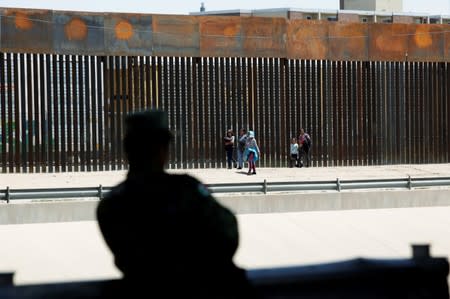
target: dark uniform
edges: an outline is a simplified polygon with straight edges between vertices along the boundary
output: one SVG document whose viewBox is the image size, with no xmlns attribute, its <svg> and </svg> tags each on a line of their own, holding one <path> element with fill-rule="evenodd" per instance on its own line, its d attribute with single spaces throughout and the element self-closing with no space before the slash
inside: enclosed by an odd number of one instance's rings
<svg viewBox="0 0 450 299">
<path fill-rule="evenodd" d="M 251 287 L 247 280 L 245 272 L 233 263 L 233 257 L 237 249 L 239 238 L 236 218 L 232 212 L 217 202 L 210 194 L 207 188 L 193 177 L 186 175 L 174 175 L 163 172 L 159 173 L 137 174 L 129 172 L 127 179 L 112 190 L 99 204 L 97 211 L 98 223 L 107 244 L 113 252 L 116 265 L 122 272 L 126 281 L 132 281 L 135 289 L 144 287 L 153 293 L 161 291 L 165 295 L 170 296 L 174 295 L 184 297 L 192 295 L 199 296 L 216 297 L 253 298 Z"/>
</svg>

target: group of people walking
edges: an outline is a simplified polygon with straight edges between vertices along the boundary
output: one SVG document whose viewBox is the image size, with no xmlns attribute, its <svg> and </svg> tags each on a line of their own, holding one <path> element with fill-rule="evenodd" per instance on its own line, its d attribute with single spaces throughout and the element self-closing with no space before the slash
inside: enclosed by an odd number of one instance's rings
<svg viewBox="0 0 450 299">
<path fill-rule="evenodd" d="M 223 139 L 226 153 L 228 169 L 232 169 L 233 165 L 238 169 L 242 169 L 244 166 L 244 162 L 248 162 L 248 175 L 256 174 L 256 167 L 255 162 L 258 161 L 261 154 L 253 131 L 248 131 L 244 128 L 241 128 L 237 137 L 231 129 L 227 130 L 226 134 Z M 310 135 L 305 132 L 304 128 L 301 128 L 297 136 L 291 138 L 290 151 L 290 160 L 289 167 L 311 167 L 311 154 L 310 150 L 312 144 Z M 236 152 L 237 162 L 234 158 L 234 150 L 236 147 Z"/>
<path fill-rule="evenodd" d="M 256 161 L 258 161 L 261 155 L 259 147 L 255 138 L 255 132 L 250 130 L 248 132 L 245 128 L 241 128 L 237 137 L 235 138 L 233 131 L 231 129 L 227 130 L 226 135 L 224 139 L 225 150 L 227 155 L 227 163 L 228 169 L 232 169 L 234 163 L 237 169 L 243 169 L 244 165 L 244 162 L 248 162 L 248 170 L 247 174 L 252 175 L 256 174 Z M 236 148 L 237 161 L 234 160 L 234 148 Z"/>
</svg>

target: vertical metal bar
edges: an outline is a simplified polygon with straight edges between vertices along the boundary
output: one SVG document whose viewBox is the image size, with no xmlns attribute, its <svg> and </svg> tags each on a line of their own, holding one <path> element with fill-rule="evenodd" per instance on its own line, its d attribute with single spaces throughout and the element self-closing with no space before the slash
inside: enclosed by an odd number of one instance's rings
<svg viewBox="0 0 450 299">
<path fill-rule="evenodd" d="M 339 107 L 338 98 L 338 87 L 339 89 L 338 82 L 339 78 L 338 77 L 338 61 L 332 61 L 331 64 L 332 70 L 331 77 L 331 86 L 332 90 L 331 95 L 332 97 L 331 101 L 332 105 L 331 108 L 332 126 L 331 130 L 332 138 L 332 146 L 331 157 L 333 166 L 341 166 L 339 156 L 340 158 L 340 149 L 339 126 L 338 128 L 339 120 L 339 116 L 338 111 Z"/>
<path fill-rule="evenodd" d="M 175 76 L 175 60 L 172 56 L 167 58 L 166 62 L 166 80 L 162 83 L 166 84 L 164 101 L 165 105 L 164 106 L 169 115 L 169 122 L 171 127 L 176 131 L 178 129 L 176 125 L 175 116 L 175 90 L 174 86 L 175 84 L 174 80 Z M 176 153 L 176 149 L 178 146 L 178 141 L 179 141 L 176 137 L 174 141 L 174 145 L 169 149 L 170 153 L 170 168 L 176 168 L 177 160 Z"/>
<path fill-rule="evenodd" d="M 414 143 L 413 153 L 414 155 L 414 164 L 418 164 L 420 160 L 419 138 L 420 124 L 420 112 L 419 107 L 420 103 L 419 99 L 420 99 L 419 87 L 420 83 L 419 74 L 419 63 L 414 61 L 413 66 L 414 70 L 412 84 L 413 88 L 414 108 L 414 116 L 412 121 L 413 125 Z"/>
<path fill-rule="evenodd" d="M 163 60 L 162 71 L 162 82 L 161 80 L 162 87 L 161 102 L 161 106 L 165 112 L 166 110 L 169 115 L 169 121 L 171 124 L 170 120 L 169 101 L 169 97 L 170 97 L 169 93 L 170 79 L 171 62 L 169 57 L 163 57 L 162 60 Z M 173 146 L 170 150 L 169 157 L 170 168 L 173 168 Z"/>
<path fill-rule="evenodd" d="M 223 144 L 222 139 L 224 130 L 224 122 L 223 124 L 224 117 L 223 100 L 221 91 L 223 90 L 223 85 L 221 79 L 220 79 L 223 74 L 221 74 L 221 58 L 215 57 L 210 64 L 211 69 L 210 72 L 210 79 L 211 83 L 214 87 L 211 92 L 211 96 L 215 95 L 214 96 L 214 105 L 215 109 L 214 113 L 216 122 L 215 123 L 214 134 L 215 138 L 214 139 L 213 144 L 215 144 L 215 168 L 222 168 L 223 158 Z"/>
<path fill-rule="evenodd" d="M 274 119 L 272 115 L 273 103 L 272 99 L 273 83 L 272 84 L 273 76 L 273 58 L 265 58 L 264 61 L 263 82 L 264 86 L 264 115 L 263 128 L 262 133 L 260 130 L 260 135 L 264 134 L 265 135 L 259 139 L 264 139 L 265 147 L 265 153 L 263 158 L 265 158 L 265 167 L 273 167 L 274 159 L 274 155 L 275 151 L 273 139 L 276 138 L 276 132 L 274 132 Z"/>
<path fill-rule="evenodd" d="M 310 150 L 314 150 L 314 165 L 320 167 L 324 166 L 324 146 L 325 140 L 326 114 L 326 103 L 324 98 L 326 85 L 325 86 L 324 75 L 326 71 L 326 60 L 322 60 L 318 62 L 317 76 L 318 80 L 317 98 L 318 111 L 317 118 L 317 126 L 316 135 L 314 138 L 314 147 Z"/>
<path fill-rule="evenodd" d="M 397 138 L 394 141 L 396 146 L 395 151 L 396 155 L 394 164 L 402 163 L 402 149 L 403 145 L 402 126 L 401 120 L 402 116 L 401 97 L 401 72 L 402 70 L 399 62 L 395 62 L 395 86 L 396 84 L 395 93 L 395 104 L 396 110 L 395 108 L 396 114 L 395 120 L 396 134 Z"/>
<path fill-rule="evenodd" d="M 260 160 L 260 164 L 264 167 L 265 154 L 268 153 L 265 144 L 263 137 L 265 136 L 259 133 L 263 131 L 264 115 L 264 86 L 263 82 L 264 77 L 263 74 L 264 70 L 263 65 L 264 67 L 264 62 L 263 58 L 257 58 L 257 77 L 256 94 L 258 95 L 255 99 L 255 127 L 251 130 L 255 130 L 255 137 L 259 141 L 259 145 L 260 149 L 264 154 L 264 158 Z"/>
<path fill-rule="evenodd" d="M 132 66 L 131 59 L 135 58 L 132 57 L 120 56 L 121 60 L 121 70 L 120 77 L 121 81 L 120 100 L 120 113 L 118 119 L 118 129 L 116 138 L 117 154 L 117 166 L 119 170 L 124 169 L 124 159 L 123 148 L 121 142 L 123 137 L 124 127 L 124 121 L 131 108 L 130 109 L 132 101 L 133 103 L 131 91 L 129 94 L 129 86 L 131 86 L 131 83 L 129 79 Z"/>
<path fill-rule="evenodd" d="M 46 54 L 45 57 L 46 88 L 46 96 L 47 102 L 46 109 L 47 107 L 46 116 L 46 122 L 47 144 L 46 148 L 47 150 L 47 172 L 54 172 L 55 162 L 55 155 L 54 122 L 54 117 L 53 109 L 54 111 L 53 94 L 54 94 L 53 89 L 55 85 L 54 82 L 54 77 L 55 69 L 51 67 L 53 66 L 54 55 Z"/>
<path fill-rule="evenodd" d="M 243 103 L 244 101 L 242 85 L 243 80 L 242 73 L 242 57 L 236 57 L 236 62 L 235 66 L 236 70 L 236 96 L 235 100 L 236 104 L 236 109 L 235 121 L 236 125 L 235 129 L 236 139 L 238 138 L 239 130 L 243 125 Z M 236 142 L 236 148 L 237 146 L 237 140 Z"/>
<path fill-rule="evenodd" d="M 85 83 L 84 79 L 86 75 L 86 70 L 84 61 L 87 57 L 79 55 L 77 57 L 77 62 L 78 82 L 77 86 L 78 94 L 78 101 L 79 123 L 79 130 L 80 134 L 79 139 L 79 147 L 80 171 L 86 171 L 86 166 L 87 162 L 86 157 L 86 134 L 85 111 L 85 107 L 87 107 L 86 102 L 85 88 Z M 105 106 L 105 111 L 108 108 Z"/>
<path fill-rule="evenodd" d="M 268 137 L 271 141 L 270 167 L 279 167 L 278 163 L 280 160 L 281 146 L 288 146 L 280 137 L 282 133 L 280 130 L 279 122 L 280 112 L 279 110 L 280 106 L 280 97 L 278 93 L 279 89 L 279 82 L 277 82 L 279 71 L 278 58 L 269 58 L 269 95 L 268 116 L 270 120 L 270 128 Z"/>
<path fill-rule="evenodd" d="M 178 140 L 177 145 L 175 149 L 175 153 L 176 167 L 178 169 L 182 168 L 184 158 L 183 151 L 183 145 L 185 141 L 184 127 L 182 123 L 183 122 L 182 117 L 182 105 L 183 101 L 181 98 L 181 86 L 180 82 L 181 78 L 181 65 L 183 58 L 175 57 L 174 64 L 175 62 L 175 68 L 174 70 L 175 74 L 174 83 L 174 101 L 172 102 L 173 106 L 174 114 L 174 124 L 176 125 L 177 135 Z"/>
<path fill-rule="evenodd" d="M 35 76 L 34 95 L 36 116 L 35 114 L 36 123 L 35 127 L 36 131 L 36 137 L 35 142 L 36 146 L 35 150 L 36 156 L 36 172 L 45 172 L 45 164 L 44 160 L 45 150 L 45 104 L 46 100 L 44 90 L 45 92 L 45 81 L 43 69 L 43 54 L 34 54 L 33 59 L 34 57 L 33 65 Z"/>
<path fill-rule="evenodd" d="M 105 115 L 106 99 L 105 95 L 107 90 L 106 83 L 108 76 L 106 72 L 106 56 L 102 56 L 97 58 L 97 80 L 98 84 L 97 93 L 98 104 L 97 119 L 97 128 L 98 132 L 97 141 L 97 154 L 99 158 L 99 170 L 101 171 L 105 170 L 105 143 L 107 132 L 105 128 Z"/>
<path fill-rule="evenodd" d="M 143 100 L 143 104 L 145 109 L 148 109 L 153 107 L 154 105 L 152 91 L 152 86 L 154 85 L 152 72 L 153 67 L 151 59 L 151 57 L 147 56 L 145 56 L 145 61 L 143 69 L 145 68 L 145 84 L 141 85 L 141 88 L 145 88 L 145 97 Z"/>
<path fill-rule="evenodd" d="M 357 92 L 358 84 L 357 78 L 358 70 L 358 62 L 352 60 L 351 65 L 351 72 L 349 72 L 349 81 L 351 82 L 349 88 L 350 88 L 351 110 L 351 152 L 351 161 L 352 161 L 351 165 L 354 166 L 358 165 L 357 146 L 358 148 L 358 132 L 357 128 L 358 120 L 357 116 L 358 108 L 357 102 L 358 96 Z"/>
<path fill-rule="evenodd" d="M 25 123 L 26 119 L 25 113 L 26 113 L 24 94 L 25 93 L 24 80 L 24 61 L 22 52 L 17 54 L 13 54 L 14 68 L 14 97 L 13 95 L 14 103 L 14 120 L 15 128 L 14 132 L 15 154 L 15 160 L 16 172 L 26 172 L 25 168 L 22 171 L 21 167 L 25 167 L 26 161 L 26 157 L 21 156 L 26 153 L 26 148 L 24 149 L 26 145 L 26 138 L 25 133 L 26 127 Z"/>
<path fill-rule="evenodd" d="M 441 79 L 443 90 L 442 88 L 443 114 L 443 136 L 444 138 L 443 143 L 443 147 L 442 149 L 444 157 L 444 161 L 442 162 L 448 163 L 450 160 L 450 155 L 447 149 L 450 148 L 450 107 L 450 86 L 445 82 L 449 82 L 450 78 L 450 63 L 446 62 L 447 63 L 441 62 L 442 71 L 442 75 Z"/>
<path fill-rule="evenodd" d="M 236 133 L 236 122 L 237 110 L 236 101 L 237 103 L 236 94 L 236 85 L 237 87 L 236 80 L 236 59 L 237 58 L 234 57 L 230 58 L 230 74 L 229 72 L 230 78 L 230 120 L 229 127 L 234 131 L 232 132 Z"/>
<path fill-rule="evenodd" d="M 378 79 L 379 83 L 378 84 L 379 94 L 380 116 L 380 123 L 381 121 L 380 128 L 381 132 L 386 132 L 388 129 L 386 114 L 387 109 L 386 100 L 387 89 L 386 84 L 386 62 L 379 62 L 379 75 Z M 385 134 L 379 132 L 379 139 L 378 139 L 381 163 L 384 165 L 386 164 L 386 149 Z"/>
<path fill-rule="evenodd" d="M 450 100 L 449 102 L 450 96 L 450 86 L 445 82 L 449 82 L 450 78 L 450 62 L 445 62 L 447 63 L 443 63 L 444 69 L 444 75 L 442 79 L 442 83 L 444 87 L 444 100 L 446 108 L 445 110 L 446 112 L 444 116 L 445 122 L 445 128 L 446 132 L 445 137 L 446 135 L 445 142 L 445 153 L 446 163 L 450 162 Z"/>
<path fill-rule="evenodd" d="M 160 88 L 161 80 L 160 82 L 161 76 L 161 59 L 158 57 L 152 56 L 152 71 L 151 69 L 152 75 L 152 103 L 157 109 L 159 106 L 159 99 L 161 90 Z"/>
<path fill-rule="evenodd" d="M 273 108 L 273 113 L 272 117 L 275 117 L 275 132 L 277 133 L 277 137 L 274 145 L 277 149 L 275 153 L 275 160 L 274 167 L 280 167 L 285 163 L 281 163 L 283 162 L 287 154 L 287 149 L 289 145 L 287 141 L 286 134 L 286 128 L 284 125 L 285 104 L 284 91 L 285 93 L 284 84 L 284 65 L 285 59 L 275 58 L 274 71 L 274 86 L 272 94 L 273 99 L 275 104 Z"/>
<path fill-rule="evenodd" d="M 290 153 L 289 148 L 290 147 L 291 129 L 288 123 L 289 115 L 288 117 L 289 110 L 288 99 L 289 99 L 288 95 L 289 73 L 289 61 L 285 58 L 281 58 L 279 61 L 278 71 L 279 73 L 279 83 L 278 87 L 279 91 L 280 109 L 280 125 L 279 130 L 281 130 L 280 138 L 282 143 L 280 151 L 280 160 L 278 163 L 278 167 L 284 167 L 288 166 Z"/>
<path fill-rule="evenodd" d="M 42 147 L 41 138 L 41 132 L 42 128 L 40 102 L 43 102 L 44 99 L 39 100 L 39 88 L 41 80 L 42 80 L 39 76 L 40 73 L 38 68 L 39 58 L 38 54 L 32 54 L 32 58 L 33 62 L 32 64 L 33 70 L 33 91 L 32 89 L 33 107 L 34 111 L 33 115 L 34 119 L 33 120 L 32 127 L 34 134 L 34 138 L 32 139 L 35 170 L 35 172 L 41 172 L 41 145 Z"/>
<path fill-rule="evenodd" d="M 85 88 L 84 90 L 85 94 L 84 99 L 85 97 L 85 120 L 86 126 L 85 124 L 86 144 L 85 148 L 86 150 L 86 161 L 87 161 L 86 165 L 87 171 L 93 171 L 92 165 L 93 161 L 92 146 L 92 124 L 91 115 L 92 103 L 91 90 L 93 89 L 92 84 L 93 79 L 94 81 L 93 71 L 91 65 L 92 56 L 85 56 L 84 64 L 85 72 Z"/>
<path fill-rule="evenodd" d="M 248 105 L 249 101 L 249 97 L 248 82 L 249 78 L 248 69 L 248 58 L 244 57 L 241 57 L 241 77 L 240 81 L 241 87 L 241 100 L 242 118 L 239 129 L 243 128 L 248 129 L 249 125 L 249 118 L 248 114 L 249 110 Z"/>
<path fill-rule="evenodd" d="M 287 63 L 286 76 L 286 103 L 287 115 L 286 113 L 289 141 L 292 137 L 296 137 L 297 133 L 296 122 L 296 105 L 297 101 L 296 94 L 296 78 L 295 74 L 297 69 L 296 67 L 296 63 L 298 60 L 290 59 L 285 63 Z"/>
<path fill-rule="evenodd" d="M 430 117 L 430 127 L 433 149 L 431 157 L 431 163 L 439 163 L 439 142 L 438 144 L 440 132 L 439 126 L 439 113 L 438 111 L 439 107 L 438 103 L 437 86 L 437 72 L 438 68 L 437 66 L 437 62 L 430 62 L 431 71 L 430 94 L 430 102 L 431 106 Z"/>
<path fill-rule="evenodd" d="M 77 74 L 79 62 L 76 55 L 71 55 L 71 86 L 72 95 L 71 93 L 72 101 L 72 116 L 73 124 L 72 122 L 73 132 L 73 137 L 72 141 L 73 145 L 73 167 L 74 171 L 80 171 L 79 156 L 80 152 L 79 147 L 79 138 L 80 134 L 79 125 L 79 98 L 77 95 L 77 88 L 80 84 L 79 83 Z"/>
<path fill-rule="evenodd" d="M 224 103 L 225 105 L 224 109 L 225 113 L 225 129 L 223 133 L 221 134 L 226 134 L 225 132 L 226 130 L 231 128 L 232 119 L 231 114 L 232 116 L 231 107 L 231 92 L 232 86 L 231 88 L 230 67 L 230 58 L 228 57 L 224 59 L 223 72 L 224 75 L 223 80 Z M 225 155 L 225 151 L 223 155 L 224 157 Z M 225 165 L 226 167 L 226 162 Z"/>
<path fill-rule="evenodd" d="M 22 106 L 25 108 L 26 106 L 26 112 L 22 112 L 23 118 L 22 120 L 24 125 L 23 130 L 23 140 L 25 143 L 23 147 L 24 151 L 23 155 L 24 171 L 32 173 L 34 172 L 34 162 L 35 154 L 34 156 L 33 135 L 34 135 L 33 124 L 34 117 L 33 116 L 34 103 L 33 92 L 33 79 L 31 79 L 35 73 L 32 68 L 33 61 L 32 54 L 25 54 L 25 58 L 22 63 L 26 63 L 25 71 L 23 75 L 24 79 L 22 83 L 23 88 L 26 88 L 26 92 L 22 93 L 22 101 L 26 104 Z"/>
<path fill-rule="evenodd" d="M 209 88 L 208 75 L 209 71 L 208 66 L 208 58 L 203 56 L 202 61 L 202 103 L 203 119 L 205 141 L 204 144 L 204 155 L 205 163 L 204 161 L 205 168 L 210 168 L 212 160 L 211 153 L 211 141 L 212 137 L 211 130 L 211 122 L 210 118 L 211 116 L 209 112 L 209 107 L 208 86 Z M 231 93 L 231 87 L 230 90 Z"/>
<path fill-rule="evenodd" d="M 368 80 L 367 84 L 368 90 L 368 96 L 367 100 L 368 110 L 368 136 L 367 134 L 368 142 L 368 165 L 376 165 L 375 151 L 376 141 L 375 141 L 377 133 L 376 130 L 376 126 L 377 118 L 376 120 L 375 97 L 375 69 L 375 63 L 377 63 L 372 61 L 368 63 L 369 68 L 368 71 Z"/>
<path fill-rule="evenodd" d="M 116 112 L 116 98 L 115 67 L 115 56 L 107 56 L 107 71 L 105 77 L 106 80 L 105 85 L 107 93 L 105 100 L 108 101 L 105 105 L 106 109 L 105 110 L 105 154 L 108 154 L 105 157 L 105 165 L 107 165 L 107 170 L 115 170 L 115 165 L 113 162 L 113 152 L 114 148 L 113 144 L 114 140 L 114 135 L 116 124 L 115 120 L 116 116 L 115 114 Z"/>
<path fill-rule="evenodd" d="M 198 87 L 198 82 L 199 78 L 198 77 L 200 58 L 194 57 L 192 60 L 192 85 L 191 83 L 192 89 L 192 119 L 191 117 L 193 129 L 192 132 L 192 137 L 193 143 L 192 141 L 193 148 L 192 152 L 193 168 L 200 168 L 199 161 L 199 128 L 198 123 L 199 119 L 198 114 L 198 102 L 199 98 Z"/>
<path fill-rule="evenodd" d="M 211 122 L 211 157 L 212 155 L 211 167 L 216 168 L 220 165 L 222 159 L 221 151 L 222 147 L 221 132 L 219 131 L 220 115 L 220 110 L 218 102 L 219 98 L 217 95 L 218 88 L 217 84 L 217 67 L 216 63 L 217 59 L 210 57 L 208 59 L 208 65 L 209 97 L 208 95 L 209 103 L 209 111 Z"/>
<path fill-rule="evenodd" d="M 404 95 L 405 117 L 405 157 L 404 162 L 410 164 L 408 163 L 412 163 L 411 158 L 411 140 L 412 142 L 410 126 L 411 116 L 411 107 L 410 84 L 410 64 L 407 60 L 402 64 L 404 64 Z"/>
<path fill-rule="evenodd" d="M 186 68 L 185 85 L 186 117 L 186 151 L 185 155 L 186 163 L 186 168 L 194 168 L 195 165 L 193 159 L 193 150 L 194 152 L 193 145 L 194 137 L 195 131 L 194 133 L 193 112 L 193 87 L 192 89 L 193 83 L 192 79 L 193 75 L 193 57 L 186 57 Z"/>
<path fill-rule="evenodd" d="M 70 69 L 71 65 L 70 63 L 71 55 L 65 55 L 65 84 L 64 84 L 66 99 L 65 107 L 66 113 L 65 112 L 66 117 L 67 147 L 67 158 L 66 162 L 68 167 L 68 171 L 73 171 L 73 156 L 72 141 L 73 143 L 72 136 L 72 102 L 70 89 L 71 87 L 70 80 L 71 82 L 71 74 Z"/>
<path fill-rule="evenodd" d="M 364 140 L 364 126 L 363 126 L 365 118 L 364 111 L 364 87 L 365 89 L 364 81 L 364 77 L 365 65 L 362 61 L 358 63 L 358 69 L 357 82 L 358 86 L 357 107 L 357 117 L 358 123 L 357 121 L 358 130 L 357 134 L 358 138 L 358 148 L 357 153 L 358 161 L 358 165 L 365 165 L 366 161 L 364 157 L 365 153 Z"/>
<path fill-rule="evenodd" d="M 343 61 L 338 61 L 336 65 L 336 77 L 337 75 L 336 81 L 337 85 L 336 92 L 336 124 L 337 132 L 335 132 L 337 143 L 336 143 L 338 152 L 337 159 L 340 166 L 345 166 L 346 145 L 346 141 L 344 138 L 344 127 L 343 125 L 345 116 L 343 112 L 344 110 L 344 104 L 343 91 L 344 87 L 343 82 Z"/>
<path fill-rule="evenodd" d="M 110 143 L 111 139 L 110 135 L 111 119 L 111 108 L 113 101 L 113 94 L 112 90 L 113 80 L 110 79 L 113 75 L 113 65 L 110 60 L 110 56 L 104 56 L 102 64 L 103 70 L 103 79 L 102 77 L 104 87 L 103 106 L 102 122 L 103 124 L 103 134 L 101 150 L 103 169 L 106 170 L 110 170 L 110 160 L 109 156 L 110 150 Z"/>
<path fill-rule="evenodd" d="M 47 120 L 50 115 L 47 107 L 50 100 L 50 92 L 46 88 L 46 82 L 50 80 L 49 78 L 49 74 L 46 70 L 46 66 L 49 62 L 46 60 L 46 56 L 43 54 L 39 54 L 39 78 L 40 76 L 39 85 L 40 96 L 39 101 L 41 111 L 40 115 L 41 119 L 40 128 L 41 126 L 41 138 L 40 165 L 42 172 L 47 172 L 49 165 L 49 160 L 47 155 L 49 151 L 49 146 L 50 142 L 48 129 L 49 131 Z"/>
<path fill-rule="evenodd" d="M 247 83 L 248 89 L 248 121 L 248 125 L 247 129 L 253 128 L 255 125 L 255 114 L 254 116 L 255 110 L 255 86 L 256 78 L 255 67 L 255 63 L 256 59 L 254 58 L 248 58 L 247 71 L 248 85 Z"/>
<path fill-rule="evenodd" d="M 5 53 L 0 52 L 0 116 L 1 114 L 0 121 L 0 127 L 1 131 L 0 136 L 1 136 L 0 141 L 0 150 L 1 154 L 0 169 L 2 173 L 6 173 L 8 164 L 7 158 L 9 154 L 7 143 L 8 142 L 7 137 L 7 126 L 9 126 L 7 110 L 9 108 L 7 104 L 6 98 L 6 94 L 9 93 L 11 86 L 8 86 L 5 79 L 5 60 L 7 59 Z"/>
<path fill-rule="evenodd" d="M 317 72 L 318 64 L 318 60 L 311 60 L 311 96 L 308 102 L 308 120 L 307 125 L 311 138 L 317 139 L 318 133 L 317 123 L 318 117 L 317 109 L 318 107 L 317 91 L 320 85 L 318 81 L 318 70 Z M 316 154 L 312 147 L 310 150 L 310 158 L 311 156 L 310 166 L 314 166 L 314 159 L 313 155 L 317 155 Z"/>
<path fill-rule="evenodd" d="M 423 101 L 423 121 L 422 125 L 423 127 L 423 131 L 424 145 L 422 146 L 423 156 L 423 163 L 431 163 L 431 159 L 430 155 L 432 154 L 433 150 L 431 135 L 432 133 L 430 129 L 430 106 L 431 102 L 430 91 L 430 65 L 427 61 L 423 64 L 424 78 Z"/>
<path fill-rule="evenodd" d="M 17 69 L 14 62 L 14 54 L 7 53 L 7 65 L 6 69 L 7 73 L 7 85 L 9 90 L 7 98 L 8 104 L 7 103 L 8 109 L 8 113 L 7 113 L 9 117 L 8 122 L 8 144 L 9 150 L 8 148 L 9 160 L 9 171 L 10 173 L 14 172 L 15 160 L 14 161 L 15 155 L 15 149 L 16 147 L 14 131 L 15 131 L 16 124 L 14 121 L 14 116 L 13 112 L 18 108 L 14 105 L 14 98 L 15 90 L 19 87 L 15 83 L 15 78 Z"/>
<path fill-rule="evenodd" d="M 146 67 L 145 58 L 147 57 L 140 56 L 139 59 L 138 69 L 136 69 L 135 77 L 140 79 L 134 81 L 135 85 L 135 89 L 138 89 L 138 92 L 136 92 L 136 97 L 139 97 L 140 101 L 140 109 L 145 110 L 147 106 L 147 95 L 148 89 L 145 88 L 146 80 Z"/>
<path fill-rule="evenodd" d="M 101 83 L 101 78 L 102 74 L 100 68 L 100 56 L 93 56 L 91 62 L 91 67 L 93 71 L 92 76 L 92 147 L 94 170 L 96 171 L 100 169 L 99 164 L 99 136 L 102 132 L 98 130 L 99 120 L 99 112 L 102 108 L 101 101 L 101 92 L 102 88 Z"/>
<path fill-rule="evenodd" d="M 333 165 L 331 160 L 332 156 L 332 112 L 332 80 L 331 76 L 332 72 L 332 66 L 331 61 L 327 60 L 325 62 L 325 71 L 324 75 L 325 89 L 325 117 L 323 141 L 324 143 L 324 149 L 323 166 L 327 167 L 328 166 Z"/>
<path fill-rule="evenodd" d="M 188 145 L 191 141 L 189 134 L 188 135 L 190 125 L 187 120 L 191 117 L 188 113 L 188 105 L 189 101 L 187 97 L 186 87 L 187 85 L 187 69 L 186 71 L 187 61 L 190 59 L 187 57 L 180 57 L 180 73 L 179 78 L 180 82 L 179 84 L 180 88 L 179 99 L 180 103 L 179 112 L 179 123 L 181 135 L 180 140 L 180 150 L 182 154 L 181 167 L 183 169 L 188 169 L 188 154 L 189 150 Z"/>
<path fill-rule="evenodd" d="M 67 169 L 67 121 L 66 117 L 67 109 L 66 105 L 67 101 L 65 90 L 67 85 L 67 81 L 65 79 L 65 60 L 67 59 L 66 55 L 60 55 L 59 58 L 59 102 L 60 126 L 60 142 L 61 150 L 60 148 L 61 154 L 61 171 L 66 173 Z"/>
<path fill-rule="evenodd" d="M 218 90 L 218 95 L 220 119 L 221 120 L 220 124 L 220 128 L 218 134 L 220 141 L 220 145 L 218 149 L 218 167 L 223 168 L 221 167 L 226 167 L 226 157 L 225 153 L 222 139 L 228 127 L 227 101 L 226 91 L 227 87 L 226 82 L 226 68 L 225 59 L 221 57 L 222 58 L 218 58 L 218 65 L 217 69 L 218 73 L 217 75 L 217 79 L 220 83 Z"/>
<path fill-rule="evenodd" d="M 437 108 L 436 112 L 438 121 L 437 120 L 436 125 L 439 130 L 437 135 L 438 151 L 438 156 L 437 163 L 445 163 L 444 154 L 445 156 L 445 151 L 443 147 L 444 142 L 445 138 L 445 120 L 444 116 L 445 108 L 445 103 L 443 100 L 443 95 L 444 83 L 442 83 L 443 73 L 443 63 L 439 62 L 435 64 L 437 69 L 436 76 L 436 90 Z"/>
</svg>

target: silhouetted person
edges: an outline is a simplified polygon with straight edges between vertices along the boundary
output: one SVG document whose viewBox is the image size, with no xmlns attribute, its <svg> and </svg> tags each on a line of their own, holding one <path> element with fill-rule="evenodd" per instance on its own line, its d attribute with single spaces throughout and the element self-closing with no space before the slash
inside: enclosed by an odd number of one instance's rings
<svg viewBox="0 0 450 299">
<path fill-rule="evenodd" d="M 218 203 L 205 186 L 196 179 L 188 175 L 168 174 L 164 169 L 168 156 L 171 137 L 165 112 L 158 110 L 150 110 L 129 115 L 126 120 L 126 131 L 124 139 L 124 146 L 129 164 L 129 171 L 125 180 L 113 189 L 99 204 L 97 210 L 98 223 L 105 240 L 114 255 L 116 265 L 123 274 L 125 285 L 134 292 L 140 290 L 150 295 L 161 292 L 162 297 L 176 296 L 180 298 L 200 297 L 217 298 L 253 298 L 253 290 L 247 279 L 245 270 L 237 267 L 233 261 L 233 257 L 238 247 L 239 237 L 236 217 L 230 210 Z"/>
</svg>

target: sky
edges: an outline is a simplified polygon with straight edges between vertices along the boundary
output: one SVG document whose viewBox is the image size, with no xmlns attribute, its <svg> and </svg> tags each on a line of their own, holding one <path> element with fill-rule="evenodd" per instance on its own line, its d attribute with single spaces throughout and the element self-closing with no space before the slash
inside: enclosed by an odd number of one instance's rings
<svg viewBox="0 0 450 299">
<path fill-rule="evenodd" d="M 198 12 L 202 1 L 207 11 L 226 10 L 235 10 L 239 9 L 244 10 L 272 8 L 323 9 L 339 9 L 339 0 L 317 0 L 313 1 L 309 0 L 292 1 L 274 0 L 186 0 L 96 0 L 0 0 L 0 7 L 31 8 L 80 11 L 109 12 L 139 13 L 150 14 L 182 14 L 186 15 L 192 12 Z M 450 15 L 450 0 L 403 0 L 403 12 L 430 14 Z"/>
</svg>

